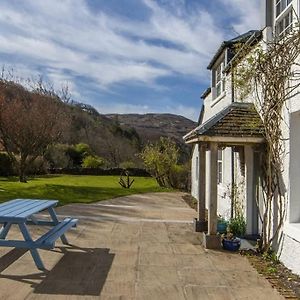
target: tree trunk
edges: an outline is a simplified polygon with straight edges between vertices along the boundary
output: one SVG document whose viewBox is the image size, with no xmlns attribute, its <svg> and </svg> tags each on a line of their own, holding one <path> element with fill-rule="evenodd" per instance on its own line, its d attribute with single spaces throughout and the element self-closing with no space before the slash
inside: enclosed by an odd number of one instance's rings
<svg viewBox="0 0 300 300">
<path fill-rule="evenodd" d="M 21 154 L 19 169 L 19 181 L 23 183 L 27 183 L 26 176 L 26 157 L 25 157 Z"/>
</svg>

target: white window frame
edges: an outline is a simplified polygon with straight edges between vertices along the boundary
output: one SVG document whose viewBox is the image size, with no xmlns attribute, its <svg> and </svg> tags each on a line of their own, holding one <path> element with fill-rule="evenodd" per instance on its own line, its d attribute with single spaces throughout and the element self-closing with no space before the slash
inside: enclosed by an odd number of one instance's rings
<svg viewBox="0 0 300 300">
<path fill-rule="evenodd" d="M 280 17 L 285 11 L 291 7 L 293 0 L 275 0 L 275 17 L 276 19 Z"/>
<path fill-rule="evenodd" d="M 222 184 L 223 182 L 223 151 L 222 149 L 218 149 L 217 158 L 217 182 L 218 184 Z"/>
<path fill-rule="evenodd" d="M 221 96 L 225 91 L 226 85 L 226 76 L 224 71 L 225 69 L 225 57 L 223 57 L 219 64 L 214 69 L 214 82 L 215 94 L 215 98 L 217 98 Z"/>
<path fill-rule="evenodd" d="M 275 33 L 277 37 L 283 37 L 283 36 L 291 31 L 293 27 L 293 11 L 294 10 L 290 9 L 286 11 L 285 12 L 281 17 L 276 20 L 275 27 Z"/>
</svg>

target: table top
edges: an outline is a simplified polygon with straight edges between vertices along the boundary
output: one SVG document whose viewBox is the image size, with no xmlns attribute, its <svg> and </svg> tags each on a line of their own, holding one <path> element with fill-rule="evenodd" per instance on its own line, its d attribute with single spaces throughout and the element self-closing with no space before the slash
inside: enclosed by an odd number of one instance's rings
<svg viewBox="0 0 300 300">
<path fill-rule="evenodd" d="M 25 199 L 16 199 L 0 204 L 0 222 L 17 222 L 26 221 L 27 218 L 34 214 L 42 211 L 50 207 L 56 206 L 58 202 L 57 200 L 45 200 Z"/>
</svg>

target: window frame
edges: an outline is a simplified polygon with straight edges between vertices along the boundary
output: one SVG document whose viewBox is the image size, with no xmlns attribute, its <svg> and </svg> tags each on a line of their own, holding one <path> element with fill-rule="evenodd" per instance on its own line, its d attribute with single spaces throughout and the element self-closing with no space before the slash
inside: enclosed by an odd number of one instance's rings
<svg viewBox="0 0 300 300">
<path fill-rule="evenodd" d="M 275 26 L 275 35 L 278 37 L 283 37 L 283 36 L 291 31 L 293 27 L 293 20 L 294 16 L 293 11 L 292 9 L 288 9 L 288 10 L 284 12 L 284 14 L 279 17 L 281 18 L 276 19 Z"/>
<path fill-rule="evenodd" d="M 293 1 L 294 0 L 276 0 L 274 1 L 275 7 L 274 11 L 275 13 L 275 17 L 276 19 L 280 17 L 287 9 L 289 9 Z"/>
<path fill-rule="evenodd" d="M 222 58 L 213 70 L 214 74 L 214 86 L 213 86 L 215 89 L 215 99 L 219 97 L 225 92 L 226 84 L 226 75 L 224 71 L 225 69 L 225 56 L 222 57 Z"/>
</svg>

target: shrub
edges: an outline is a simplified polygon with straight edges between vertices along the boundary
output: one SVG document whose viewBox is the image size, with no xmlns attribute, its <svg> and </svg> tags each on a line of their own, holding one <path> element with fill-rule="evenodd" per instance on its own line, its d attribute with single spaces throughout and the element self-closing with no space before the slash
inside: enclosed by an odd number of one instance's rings
<svg viewBox="0 0 300 300">
<path fill-rule="evenodd" d="M 234 218 L 231 219 L 228 225 L 228 231 L 229 231 L 235 236 L 244 236 L 246 231 L 246 223 L 245 219 L 243 215 L 239 215 Z"/>
<path fill-rule="evenodd" d="M 177 164 L 172 166 L 169 178 L 170 184 L 173 188 L 180 189 L 180 190 L 189 191 L 190 185 L 190 166 L 189 164 L 181 165 L 177 165 Z"/>
<path fill-rule="evenodd" d="M 88 155 L 83 160 L 82 167 L 85 168 L 100 168 L 104 166 L 105 164 L 105 160 L 102 158 L 101 157 Z"/>
<path fill-rule="evenodd" d="M 71 166 L 71 160 L 69 156 L 67 155 L 67 151 L 69 146 L 64 144 L 58 144 L 54 145 L 51 145 L 47 150 L 44 156 L 50 165 L 51 168 L 65 168 Z"/>
<path fill-rule="evenodd" d="M 48 168 L 49 168 L 49 164 L 42 156 L 38 156 L 35 160 L 28 165 L 27 170 L 26 170 L 28 174 L 33 175 L 47 174 Z"/>
<path fill-rule="evenodd" d="M 120 168 L 125 169 L 131 169 L 136 167 L 135 163 L 131 161 L 125 161 L 121 163 L 120 164 Z"/>
<path fill-rule="evenodd" d="M 6 152 L 0 152 L 0 175 L 2 176 L 6 176 L 13 175 L 13 163 L 12 161 Z"/>
</svg>

